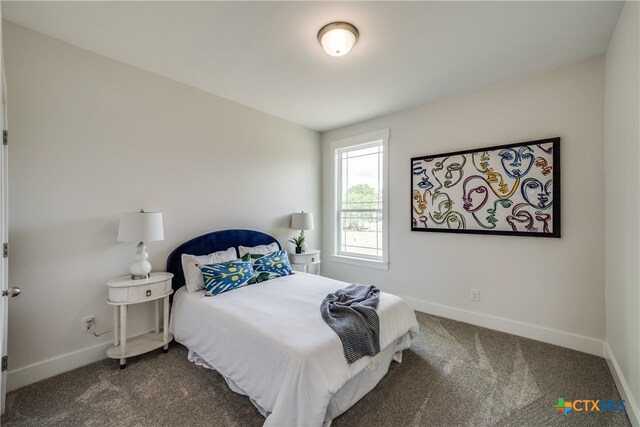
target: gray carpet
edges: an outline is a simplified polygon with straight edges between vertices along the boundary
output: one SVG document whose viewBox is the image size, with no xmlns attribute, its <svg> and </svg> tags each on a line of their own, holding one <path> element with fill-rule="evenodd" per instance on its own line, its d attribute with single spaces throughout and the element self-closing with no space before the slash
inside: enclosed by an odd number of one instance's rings
<svg viewBox="0 0 640 427">
<path fill-rule="evenodd" d="M 555 426 L 629 426 L 626 414 L 597 412 L 570 413 L 566 417 L 552 408 L 560 396 L 566 399 L 620 399 L 604 359 L 571 350 L 438 317 L 417 313 L 421 331 L 410 350 L 405 351 L 403 364 L 392 363 L 389 373 L 373 391 L 333 422 L 332 426 Z M 231 392 L 219 374 L 187 362 L 185 348 L 175 343 L 166 355 L 158 351 L 128 360 L 127 368 L 121 371 L 114 360 L 101 361 L 8 393 L 6 413 L 0 422 L 8 426 L 261 426 L 264 420 L 246 397 Z"/>
</svg>

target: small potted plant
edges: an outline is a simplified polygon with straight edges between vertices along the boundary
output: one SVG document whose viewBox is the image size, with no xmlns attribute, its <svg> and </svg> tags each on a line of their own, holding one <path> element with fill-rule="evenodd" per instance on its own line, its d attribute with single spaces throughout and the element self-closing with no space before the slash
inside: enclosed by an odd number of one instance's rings
<svg viewBox="0 0 640 427">
<path fill-rule="evenodd" d="M 305 236 L 301 234 L 302 235 L 289 239 L 289 242 L 293 243 L 295 246 L 295 253 L 297 254 L 301 254 L 302 252 L 302 246 L 304 242 L 305 238 Z"/>
</svg>

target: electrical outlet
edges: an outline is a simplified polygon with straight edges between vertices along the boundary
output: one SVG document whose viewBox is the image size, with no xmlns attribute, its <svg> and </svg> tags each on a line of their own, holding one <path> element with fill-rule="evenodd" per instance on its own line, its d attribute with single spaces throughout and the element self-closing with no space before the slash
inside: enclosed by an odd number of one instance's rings
<svg viewBox="0 0 640 427">
<path fill-rule="evenodd" d="M 94 332 L 95 330 L 95 316 L 94 317 L 93 315 L 82 318 L 82 332 Z"/>
<path fill-rule="evenodd" d="M 471 289 L 471 300 L 477 302 L 479 301 L 479 290 L 477 289 Z"/>
</svg>

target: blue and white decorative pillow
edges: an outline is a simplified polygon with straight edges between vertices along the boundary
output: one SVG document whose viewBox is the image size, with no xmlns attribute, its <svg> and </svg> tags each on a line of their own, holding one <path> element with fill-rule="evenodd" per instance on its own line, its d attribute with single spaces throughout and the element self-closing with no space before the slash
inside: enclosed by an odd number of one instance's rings
<svg viewBox="0 0 640 427">
<path fill-rule="evenodd" d="M 250 280 L 249 284 L 253 284 L 262 282 L 271 279 L 270 274 L 266 272 L 256 273 L 254 270 L 254 277 Z M 256 260 L 266 255 L 262 254 L 253 254 L 247 253 L 240 259 L 245 262 L 249 262 L 253 265 Z"/>
<path fill-rule="evenodd" d="M 205 296 L 212 296 L 238 288 L 247 285 L 254 277 L 254 273 L 251 262 L 229 262 L 225 263 L 204 265 L 200 267 L 202 273 L 205 286 Z"/>
<path fill-rule="evenodd" d="M 264 273 L 268 274 L 268 279 L 271 279 L 294 274 L 289 262 L 287 253 L 284 249 L 279 251 L 270 253 L 253 260 L 253 268 L 257 276 L 261 275 Z"/>
</svg>

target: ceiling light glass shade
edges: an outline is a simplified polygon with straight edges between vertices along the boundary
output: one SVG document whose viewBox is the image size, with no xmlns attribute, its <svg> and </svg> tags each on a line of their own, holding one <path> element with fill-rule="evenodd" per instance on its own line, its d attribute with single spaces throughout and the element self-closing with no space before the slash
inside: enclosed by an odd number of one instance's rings
<svg viewBox="0 0 640 427">
<path fill-rule="evenodd" d="M 342 56 L 348 53 L 358 40 L 359 33 L 356 27 L 346 22 L 335 22 L 326 25 L 322 28 L 320 30 L 318 34 L 318 40 L 327 54 L 334 56 Z"/>
</svg>

